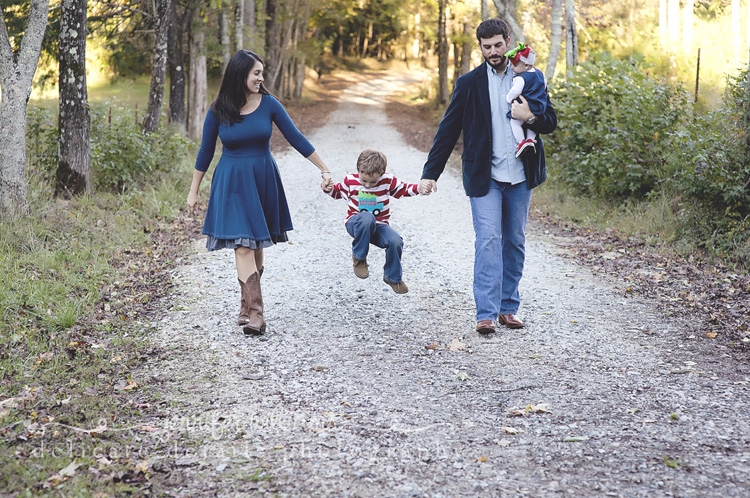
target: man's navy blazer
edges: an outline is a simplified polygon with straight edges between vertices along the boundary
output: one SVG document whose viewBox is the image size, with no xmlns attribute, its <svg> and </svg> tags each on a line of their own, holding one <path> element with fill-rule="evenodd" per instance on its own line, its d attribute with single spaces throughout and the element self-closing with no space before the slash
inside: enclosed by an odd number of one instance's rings
<svg viewBox="0 0 750 498">
<path fill-rule="evenodd" d="M 482 197 L 488 193 L 491 177 L 492 137 L 491 130 L 491 112 L 488 82 L 487 67 L 486 62 L 457 79 L 451 101 L 440 123 L 431 149 L 423 169 L 422 178 L 437 180 L 443 171 L 460 135 L 463 131 L 463 148 L 462 161 L 463 183 L 467 195 L 473 197 Z M 544 149 L 541 137 L 537 136 L 536 154 L 528 154 L 522 159 L 528 188 L 533 188 L 541 184 L 547 177 Z M 544 115 L 538 115 L 535 124 L 526 126 L 541 135 L 552 133 L 557 125 L 557 116 L 547 94 L 547 109 Z"/>
</svg>

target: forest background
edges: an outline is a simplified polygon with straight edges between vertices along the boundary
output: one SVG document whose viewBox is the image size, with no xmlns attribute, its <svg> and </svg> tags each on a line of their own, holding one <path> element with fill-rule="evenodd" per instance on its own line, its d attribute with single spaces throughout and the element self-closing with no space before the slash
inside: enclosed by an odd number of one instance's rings
<svg viewBox="0 0 750 498">
<path fill-rule="evenodd" d="M 34 430 L 52 419 L 78 426 L 104 412 L 116 414 L 110 425 L 138 418 L 139 404 L 123 398 L 138 387 L 128 373 L 143 358 L 155 296 L 168 287 L 165 272 L 198 225 L 182 211 L 206 108 L 216 93 L 224 65 L 237 48 L 253 49 L 266 59 L 266 82 L 299 122 L 302 113 L 324 113 L 323 96 L 335 94 L 334 75 L 419 68 L 426 75 L 420 86 L 404 89 L 397 111 L 423 116 L 428 135 L 444 112 L 454 80 L 483 61 L 473 32 L 482 18 L 498 16 L 510 21 L 513 39 L 527 42 L 537 51 L 537 64 L 546 74 L 560 124 L 547 145 L 550 180 L 535 192 L 535 208 L 570 226 L 597 229 L 667 255 L 722 269 L 723 300 L 750 292 L 735 282 L 750 266 L 750 50 L 748 1 L 732 0 L 491 0 L 115 0 L 3 0 L 0 28 L 0 331 L 0 443 L 2 487 L 12 491 L 53 488 L 67 481 L 86 490 L 90 483 L 53 457 L 23 464 L 46 436 Z M 120 493 L 127 478 L 99 484 Z M 746 316 L 733 337 L 747 339 Z M 86 396 L 108 384 L 110 396 Z M 124 463 L 122 472 L 140 475 Z"/>
</svg>

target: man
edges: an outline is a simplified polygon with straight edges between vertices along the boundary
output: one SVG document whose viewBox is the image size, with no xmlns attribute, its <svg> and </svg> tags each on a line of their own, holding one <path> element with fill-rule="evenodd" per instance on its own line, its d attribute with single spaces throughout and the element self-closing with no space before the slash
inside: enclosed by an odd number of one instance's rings
<svg viewBox="0 0 750 498">
<path fill-rule="evenodd" d="M 510 32 L 506 23 L 499 19 L 487 19 L 478 26 L 476 34 L 485 63 L 458 79 L 449 105 L 440 124 L 423 170 L 420 192 L 426 194 L 437 189 L 437 182 L 461 133 L 464 138 L 462 161 L 463 182 L 466 193 L 470 198 L 475 235 L 474 294 L 476 308 L 477 332 L 484 334 L 495 332 L 495 321 L 510 328 L 521 328 L 524 324 L 516 315 L 520 302 L 518 288 L 523 270 L 525 251 L 525 231 L 532 190 L 546 179 L 545 154 L 540 136 L 535 153 L 518 160 L 515 156 L 517 147 L 511 128 L 505 99 L 514 75 L 504 54 L 510 49 Z M 525 100 L 512 104 L 512 116 L 525 122 L 525 126 L 539 134 L 551 134 L 557 126 L 557 117 L 547 95 L 547 109 L 543 115 L 532 115 Z"/>
</svg>

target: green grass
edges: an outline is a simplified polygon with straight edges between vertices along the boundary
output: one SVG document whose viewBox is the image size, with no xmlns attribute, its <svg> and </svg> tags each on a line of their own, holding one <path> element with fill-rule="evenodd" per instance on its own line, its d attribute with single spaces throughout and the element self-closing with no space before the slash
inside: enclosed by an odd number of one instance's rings
<svg viewBox="0 0 750 498">
<path fill-rule="evenodd" d="M 111 495 L 141 494 L 146 477 L 129 484 L 108 477 L 113 471 L 137 475 L 135 457 L 113 459 L 98 476 L 87 471 L 102 466 L 92 452 L 122 452 L 133 443 L 131 432 L 114 430 L 126 427 L 141 415 L 140 405 L 149 391 L 140 379 L 131 379 L 140 386 L 131 390 L 116 389 L 130 378 L 148 347 L 146 337 L 150 326 L 138 315 L 141 302 L 152 298 L 150 291 L 144 296 L 143 286 L 149 290 L 151 261 L 143 261 L 152 246 L 150 235 L 157 226 L 165 226 L 178 214 L 189 186 L 192 157 L 175 163 L 173 172 L 156 175 L 149 185 L 124 195 L 99 193 L 65 201 L 52 200 L 51 186 L 32 181 L 29 187 L 30 217 L 0 220 L 0 404 L 0 452 L 0 495 L 31 496 L 53 492 L 66 496 L 91 496 L 95 491 Z M 92 430 L 104 421 L 109 429 L 100 439 L 74 429 Z M 81 465 L 72 477 L 52 478 L 73 461 Z"/>
<path fill-rule="evenodd" d="M 574 195 L 552 178 L 534 190 L 532 203 L 536 209 L 562 222 L 568 222 L 580 227 L 587 227 L 601 232 L 612 230 L 620 237 L 625 238 L 633 237 L 641 239 L 651 246 L 666 254 L 687 256 L 691 254 L 699 255 L 700 251 L 691 241 L 681 237 L 679 232 L 681 211 L 682 207 L 678 199 L 667 195 L 656 195 L 644 201 L 631 201 L 616 203 Z"/>
</svg>

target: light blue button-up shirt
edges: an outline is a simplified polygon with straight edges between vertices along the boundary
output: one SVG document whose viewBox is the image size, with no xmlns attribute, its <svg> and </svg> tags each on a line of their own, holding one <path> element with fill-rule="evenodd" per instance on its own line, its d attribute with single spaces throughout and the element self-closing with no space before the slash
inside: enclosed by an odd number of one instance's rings
<svg viewBox="0 0 750 498">
<path fill-rule="evenodd" d="M 510 107 L 506 100 L 506 96 L 511 87 L 514 74 L 508 62 L 503 73 L 499 74 L 487 63 L 491 112 L 492 134 L 492 157 L 491 176 L 495 181 L 517 184 L 526 181 L 522 160 L 515 158 L 517 145 L 510 126 L 510 120 L 506 115 Z"/>
</svg>

